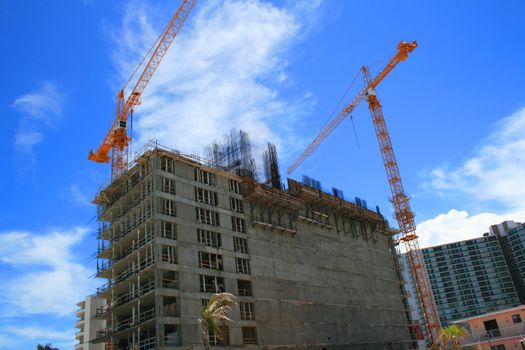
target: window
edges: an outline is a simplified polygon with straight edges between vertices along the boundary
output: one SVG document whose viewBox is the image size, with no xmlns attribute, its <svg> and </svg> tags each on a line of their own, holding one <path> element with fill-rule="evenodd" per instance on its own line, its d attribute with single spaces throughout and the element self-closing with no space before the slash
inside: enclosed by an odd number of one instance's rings
<svg viewBox="0 0 525 350">
<path fill-rule="evenodd" d="M 237 252 L 243 253 L 247 254 L 248 252 L 247 244 L 247 240 L 243 238 L 237 237 L 233 237 L 234 241 L 234 250 Z"/>
<path fill-rule="evenodd" d="M 203 252 L 199 252 L 199 267 L 203 268 L 219 270 L 223 270 L 223 263 L 222 256 L 217 254 Z"/>
<path fill-rule="evenodd" d="M 165 341 L 164 345 L 170 347 L 180 346 L 180 343 L 178 330 L 177 325 L 165 324 L 164 327 Z"/>
<path fill-rule="evenodd" d="M 245 233 L 246 231 L 245 227 L 245 223 L 244 219 L 232 216 L 231 220 L 232 222 L 232 230 L 236 231 L 237 232 Z"/>
<path fill-rule="evenodd" d="M 212 293 L 214 293 L 225 292 L 224 283 L 224 279 L 221 277 L 212 276 L 200 275 L 200 284 L 201 292 Z"/>
<path fill-rule="evenodd" d="M 212 247 L 216 248 L 220 248 L 222 246 L 221 235 L 220 233 L 207 230 L 199 229 L 197 229 L 198 241 L 200 245 Z"/>
<path fill-rule="evenodd" d="M 520 323 L 522 322 L 521 317 L 519 314 L 514 314 L 516 315 L 512 315 L 512 319 L 513 323 Z"/>
<path fill-rule="evenodd" d="M 229 330 L 227 326 L 219 326 L 220 332 L 220 336 L 215 334 L 212 330 L 209 333 L 209 337 L 210 345 L 213 346 L 225 346 L 229 345 Z"/>
<path fill-rule="evenodd" d="M 176 271 L 163 271 L 162 274 L 162 287 L 165 288 L 170 288 L 177 289 L 178 287 L 178 276 Z"/>
<path fill-rule="evenodd" d="M 160 223 L 161 237 L 164 238 L 172 239 L 176 239 L 176 224 L 171 222 L 163 221 L 163 219 Z"/>
<path fill-rule="evenodd" d="M 162 314 L 163 316 L 172 317 L 177 317 L 177 308 L 176 297 L 164 296 L 163 299 L 163 303 Z"/>
<path fill-rule="evenodd" d="M 254 320 L 253 303 L 249 302 L 239 302 L 240 314 L 241 320 Z"/>
<path fill-rule="evenodd" d="M 501 344 L 499 345 L 497 345 L 491 346 L 491 350 L 506 350 L 505 345 Z"/>
<path fill-rule="evenodd" d="M 248 274 L 250 273 L 249 263 L 248 259 L 239 258 L 235 258 L 236 263 L 236 267 L 237 273 Z"/>
<path fill-rule="evenodd" d="M 175 247 L 171 246 L 162 246 L 161 260 L 165 262 L 167 262 L 175 264 L 177 263 L 176 255 L 176 251 Z"/>
<path fill-rule="evenodd" d="M 196 210 L 196 218 L 197 222 L 206 224 L 214 226 L 219 226 L 220 222 L 219 221 L 219 213 L 209 210 L 197 207 Z"/>
<path fill-rule="evenodd" d="M 242 327 L 243 343 L 243 344 L 248 345 L 257 345 L 256 328 L 254 327 Z"/>
<path fill-rule="evenodd" d="M 161 157 L 160 162 L 160 169 L 167 172 L 174 173 L 174 160 L 170 159 L 166 157 Z"/>
<path fill-rule="evenodd" d="M 230 208 L 233 212 L 234 211 L 241 213 L 243 212 L 243 208 L 242 201 L 239 199 L 230 197 Z"/>
<path fill-rule="evenodd" d="M 240 183 L 234 180 L 229 179 L 229 191 L 234 193 L 239 194 L 241 193 L 240 188 Z"/>
<path fill-rule="evenodd" d="M 176 216 L 175 206 L 175 202 L 174 201 L 162 198 L 161 199 L 161 214 L 163 214 L 171 216 Z"/>
<path fill-rule="evenodd" d="M 199 202 L 215 206 L 219 205 L 218 204 L 218 196 L 216 192 L 211 191 L 196 187 L 195 188 L 195 200 Z"/>
<path fill-rule="evenodd" d="M 215 186 L 216 186 L 216 175 L 214 174 L 198 168 L 195 168 L 194 171 L 195 181 L 197 181 L 208 185 Z"/>
<path fill-rule="evenodd" d="M 251 281 L 243 280 L 237 280 L 238 288 L 238 295 L 241 296 L 252 296 L 252 288 Z"/>
<path fill-rule="evenodd" d="M 163 192 L 171 194 L 175 194 L 175 185 L 174 180 L 163 177 L 159 177 L 160 190 Z"/>
</svg>

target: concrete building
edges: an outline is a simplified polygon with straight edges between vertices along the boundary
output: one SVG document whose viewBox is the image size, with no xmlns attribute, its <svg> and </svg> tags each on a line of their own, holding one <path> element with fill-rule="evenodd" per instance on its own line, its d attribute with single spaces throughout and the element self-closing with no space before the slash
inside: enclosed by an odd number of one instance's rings
<svg viewBox="0 0 525 350">
<path fill-rule="evenodd" d="M 98 193 L 95 199 L 100 220 L 98 277 L 109 280 L 96 293 L 107 300 L 107 305 L 99 309 L 96 317 L 108 325 L 89 340 L 105 345 L 105 349 L 149 349 L 202 348 L 203 340 L 197 323 L 201 306 L 213 293 L 227 291 L 239 297 L 239 307 L 234 310 L 231 323 L 225 326 L 227 337 L 223 342 L 211 335 L 212 344 L 237 348 L 266 349 L 300 348 L 309 349 L 413 349 L 407 302 L 388 225 L 380 213 L 289 179 L 288 189 L 282 191 L 280 181 L 274 181 L 274 188 L 253 181 L 251 172 L 214 164 L 151 144 L 135 161 L 126 173 Z M 245 162 L 245 156 L 230 163 Z"/>
<path fill-rule="evenodd" d="M 495 235 L 487 235 L 483 237 L 426 248 L 422 250 L 441 325 L 446 326 L 455 320 L 516 306 L 520 304 L 500 243 Z M 415 313 L 420 313 L 420 306 L 414 299 L 410 301 Z M 413 279 L 409 269 L 405 269 L 405 279 L 413 285 Z M 405 265 L 407 258 L 404 254 Z M 421 319 L 420 316 L 414 319 Z"/>
<path fill-rule="evenodd" d="M 105 328 L 105 322 L 106 321 L 94 318 L 97 310 L 104 306 L 105 300 L 101 298 L 96 298 L 92 296 L 88 296 L 84 301 L 77 303 L 78 308 L 76 314 L 78 320 L 75 325 L 78 330 L 75 335 L 77 342 L 75 346 L 75 350 L 103 350 L 104 346 L 101 344 L 96 344 L 90 343 L 90 340 L 95 338 L 98 330 Z"/>
<path fill-rule="evenodd" d="M 525 223 L 516 223 L 512 221 L 506 221 L 501 224 L 491 226 L 491 233 L 498 237 L 508 267 L 521 303 L 523 305 L 525 305 Z"/>
<path fill-rule="evenodd" d="M 482 350 L 504 350 L 523 349 L 525 337 L 525 305 L 520 306 L 495 312 L 480 315 L 460 320 L 453 322 L 465 328 L 468 332 L 468 336 L 462 340 L 462 346 Z"/>
<path fill-rule="evenodd" d="M 525 275 L 525 224 L 518 223 L 511 221 L 506 221 L 500 224 L 491 226 L 489 232 L 478 238 L 422 249 L 436 305 L 442 326 L 446 326 L 460 319 L 465 319 L 518 306 L 523 303 L 525 296 L 523 290 Z M 415 294 L 413 278 L 411 274 L 406 255 L 402 255 L 402 259 L 404 267 L 403 273 L 404 279 L 408 282 L 406 288 L 409 294 L 409 301 L 412 319 L 424 325 L 419 301 Z M 426 329 L 423 330 L 426 338 Z"/>
</svg>

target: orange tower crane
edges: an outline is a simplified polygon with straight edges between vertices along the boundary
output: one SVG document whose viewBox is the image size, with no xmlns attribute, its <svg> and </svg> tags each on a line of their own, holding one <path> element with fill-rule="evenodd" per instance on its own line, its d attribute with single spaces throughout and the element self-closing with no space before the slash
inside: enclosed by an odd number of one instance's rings
<svg viewBox="0 0 525 350">
<path fill-rule="evenodd" d="M 375 92 L 376 87 L 393 69 L 399 62 L 404 61 L 417 46 L 415 41 L 411 43 L 399 42 L 397 53 L 376 77 L 372 79 L 367 68 L 363 66 L 362 70 L 365 80 L 365 86 L 351 102 L 333 119 L 329 122 L 306 149 L 292 164 L 288 169 L 289 174 L 293 172 L 319 145 L 356 107 L 362 100 L 367 99 L 371 113 L 392 194 L 392 199 L 401 235 L 400 239 L 405 245 L 422 309 L 431 344 L 437 344 L 440 328 L 439 320 L 422 254 L 418 244 L 414 215 L 410 207 L 409 200 L 405 193 L 390 138 L 378 99 Z"/>
<path fill-rule="evenodd" d="M 111 160 L 112 164 L 111 179 L 115 180 L 127 169 L 129 152 L 128 148 L 131 137 L 127 132 L 127 121 L 133 111 L 134 107 L 141 103 L 140 99 L 142 94 L 179 31 L 196 3 L 196 0 L 183 0 L 181 5 L 157 40 L 157 44 L 149 60 L 131 92 L 125 101 L 125 86 L 118 92 L 117 99 L 116 118 L 101 144 L 95 153 L 92 149 L 89 154 L 88 159 L 96 162 L 107 163 Z M 111 157 L 108 155 L 111 150 Z"/>
</svg>

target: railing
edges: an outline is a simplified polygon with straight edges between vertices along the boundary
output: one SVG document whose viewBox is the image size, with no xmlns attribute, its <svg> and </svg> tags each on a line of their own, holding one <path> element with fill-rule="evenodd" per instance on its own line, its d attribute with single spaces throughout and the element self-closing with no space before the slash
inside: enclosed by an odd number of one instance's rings
<svg viewBox="0 0 525 350">
<path fill-rule="evenodd" d="M 149 257 L 144 258 L 141 260 L 135 265 L 129 268 L 118 275 L 113 281 L 114 284 L 117 284 L 127 279 L 131 276 L 141 271 L 150 266 L 154 264 L 153 256 L 149 256 Z"/>
<path fill-rule="evenodd" d="M 153 233 L 146 233 L 146 234 L 141 237 L 140 237 L 138 241 L 133 241 L 132 245 L 123 251 L 114 258 L 114 262 L 116 262 L 124 258 L 134 251 L 140 248 L 153 240 L 154 236 L 153 237 Z"/>
<path fill-rule="evenodd" d="M 136 186 L 141 185 L 148 176 L 150 172 L 142 176 L 136 181 L 129 186 L 121 192 L 119 196 L 113 199 L 111 205 L 99 205 L 97 209 L 97 213 L 99 217 L 104 215 L 112 208 L 119 204 L 118 202 L 129 193 L 132 193 Z M 146 182 L 145 193 L 141 194 L 140 200 L 149 195 L 153 192 L 153 186 L 151 182 Z M 129 209 L 129 206 L 122 210 L 120 214 L 117 214 L 115 220 L 125 215 L 127 209 Z M 132 200 L 131 205 L 138 200 Z"/>
<path fill-rule="evenodd" d="M 241 296 L 252 296 L 252 293 L 251 288 L 238 288 L 238 295 Z"/>
<path fill-rule="evenodd" d="M 162 282 L 162 286 L 163 288 L 167 288 L 178 289 L 178 280 L 174 279 L 163 279 Z"/>
<path fill-rule="evenodd" d="M 113 280 L 109 281 L 103 285 L 97 288 L 97 295 L 102 293 L 115 286 L 119 283 L 125 280 L 131 276 L 141 271 L 154 264 L 153 256 L 145 258 L 138 262 L 138 264 L 129 268 L 120 274 Z"/>
<path fill-rule="evenodd" d="M 175 264 L 177 263 L 177 258 L 175 255 L 166 253 L 162 253 L 161 256 L 161 261 L 170 263 Z"/>
<path fill-rule="evenodd" d="M 125 319 L 116 322 L 111 326 L 107 328 L 97 331 L 96 336 L 96 340 L 98 340 L 105 337 L 138 325 L 154 318 L 155 318 L 155 308 L 152 308 L 135 316 L 131 316 Z"/>
<path fill-rule="evenodd" d="M 463 341 L 462 340 L 462 345 L 465 346 L 478 343 L 483 342 L 505 338 L 514 337 L 523 337 L 525 334 L 525 325 L 521 324 L 510 326 L 491 330 L 478 332 L 474 332 L 465 337 Z"/>
<path fill-rule="evenodd" d="M 124 229 L 118 233 L 113 236 L 112 242 L 117 242 L 131 231 L 152 217 L 153 213 L 153 211 L 152 207 L 148 207 L 146 211 L 143 215 L 139 215 L 136 220 L 129 224 L 126 224 Z"/>
<path fill-rule="evenodd" d="M 137 345 L 139 350 L 146 350 L 155 349 L 156 347 L 156 338 L 154 337 L 152 337 L 147 339 L 139 341 Z"/>
<path fill-rule="evenodd" d="M 139 297 L 153 290 L 155 284 L 153 280 L 141 286 L 133 292 L 121 295 L 115 298 L 111 303 L 98 308 L 97 308 L 96 312 L 96 316 L 100 316 L 114 309 L 119 306 L 127 303 L 138 298 Z"/>
<path fill-rule="evenodd" d="M 170 335 L 166 335 L 168 336 L 165 336 L 163 344 L 165 346 L 172 347 L 176 346 L 180 346 L 179 336 Z"/>
</svg>

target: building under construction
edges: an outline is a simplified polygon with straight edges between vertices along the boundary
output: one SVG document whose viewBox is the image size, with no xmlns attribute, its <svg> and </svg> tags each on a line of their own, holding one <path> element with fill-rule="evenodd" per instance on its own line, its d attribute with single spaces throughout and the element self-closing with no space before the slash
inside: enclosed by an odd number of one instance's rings
<svg viewBox="0 0 525 350">
<path fill-rule="evenodd" d="M 281 182 L 275 149 L 271 144 L 264 155 L 264 179 L 258 178 L 247 135 L 242 133 L 232 133 L 223 143 L 216 143 L 208 148 L 204 159 L 185 155 L 150 142 L 122 175 L 98 193 L 95 199 L 100 223 L 97 276 L 108 280 L 97 292 L 98 297 L 106 300 L 105 305 L 97 310 L 95 317 L 106 324 L 90 342 L 104 344 L 105 349 L 150 349 L 203 348 L 203 339 L 198 323 L 201 307 L 213 293 L 228 291 L 238 297 L 239 306 L 234 309 L 231 322 L 224 325 L 224 340 L 210 334 L 211 345 L 256 349 L 412 349 L 413 345 L 406 295 L 400 275 L 390 227 L 378 210 L 369 210 L 362 201 L 351 202 L 344 199 L 341 191 L 334 189 L 333 194 L 326 193 L 316 181 L 306 178 L 302 183 L 289 179 L 286 185 Z"/>
</svg>

